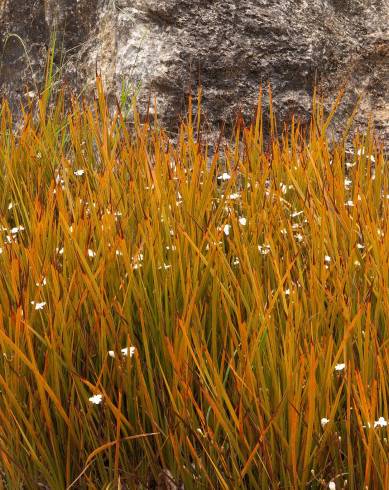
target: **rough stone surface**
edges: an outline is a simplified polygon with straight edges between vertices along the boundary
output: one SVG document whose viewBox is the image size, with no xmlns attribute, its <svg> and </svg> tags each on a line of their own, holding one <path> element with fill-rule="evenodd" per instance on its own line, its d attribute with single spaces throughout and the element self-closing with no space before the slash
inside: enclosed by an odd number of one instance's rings
<svg viewBox="0 0 389 490">
<path fill-rule="evenodd" d="M 123 84 L 130 90 L 139 89 L 138 99 L 143 109 L 156 96 L 161 119 L 167 127 L 174 130 L 179 115 L 185 112 L 188 93 L 196 94 L 198 81 L 202 83 L 204 108 L 209 130 L 216 130 L 225 120 L 228 128 L 239 111 L 247 121 L 253 116 L 260 84 L 272 86 L 277 113 L 280 121 L 288 121 L 294 113 L 308 120 L 311 103 L 312 89 L 315 79 L 328 101 L 333 100 L 342 82 L 347 82 L 347 92 L 337 117 L 338 129 L 350 113 L 359 95 L 364 95 L 356 121 L 362 126 L 373 113 L 376 127 L 385 143 L 389 143 L 389 4 L 387 0 L 0 0 L 0 94 L 10 97 L 15 109 L 28 91 L 39 90 L 50 34 L 56 30 L 63 49 L 57 53 L 56 62 L 64 61 L 63 75 L 70 86 L 87 94 L 92 90 L 96 68 L 101 71 L 108 91 L 112 94 L 120 95 Z"/>
</svg>

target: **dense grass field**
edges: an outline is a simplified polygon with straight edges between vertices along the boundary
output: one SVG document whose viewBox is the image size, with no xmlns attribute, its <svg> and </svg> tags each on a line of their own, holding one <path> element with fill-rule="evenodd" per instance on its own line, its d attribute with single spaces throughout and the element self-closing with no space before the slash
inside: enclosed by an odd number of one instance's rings
<svg viewBox="0 0 389 490">
<path fill-rule="evenodd" d="M 311 125 L 304 132 L 296 121 L 276 137 L 276 119 L 270 111 L 270 128 L 264 128 L 260 99 L 256 118 L 248 128 L 238 123 L 235 138 L 210 155 L 205 141 L 197 141 L 201 109 L 191 110 L 174 145 L 155 121 L 141 125 L 135 112 L 134 128 L 129 130 L 120 112 L 110 117 L 99 78 L 95 103 L 88 106 L 75 102 L 67 113 L 62 93 L 50 110 L 48 90 L 40 98 L 37 118 L 26 110 L 21 129 L 16 133 L 6 101 L 2 103 L 0 137 L 0 487 L 6 489 L 111 489 L 115 488 L 218 489 L 389 489 L 388 431 L 389 365 L 389 239 L 389 178 L 386 158 L 370 131 L 350 139 L 347 127 L 343 139 L 331 144 L 327 130 L 334 111 L 325 117 L 319 100 L 314 102 Z M 272 137 L 269 144 L 262 141 L 265 129 Z"/>
</svg>

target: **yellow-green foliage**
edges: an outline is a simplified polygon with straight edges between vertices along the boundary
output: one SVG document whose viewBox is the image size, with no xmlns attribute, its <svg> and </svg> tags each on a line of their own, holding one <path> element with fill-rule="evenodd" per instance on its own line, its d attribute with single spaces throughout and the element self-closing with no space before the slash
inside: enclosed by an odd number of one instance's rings
<svg viewBox="0 0 389 490">
<path fill-rule="evenodd" d="M 325 120 L 320 103 L 314 104 L 312 123 L 304 133 L 297 123 L 277 139 L 274 116 L 270 113 L 272 141 L 264 146 L 260 102 L 256 119 L 249 128 L 237 127 L 235 141 L 211 154 L 194 136 L 200 124 L 199 114 L 182 124 L 176 145 L 170 144 L 157 123 L 141 125 L 135 112 L 135 129 L 129 132 L 119 112 L 110 118 L 99 79 L 96 102 L 90 107 L 73 104 L 70 114 L 65 113 L 62 94 L 50 111 L 46 91 L 39 101 L 38 118 L 26 112 L 22 128 L 16 136 L 6 102 L 1 109 L 0 156 L 0 451 L 1 489 L 142 488 L 169 475 L 186 489 L 217 488 L 224 489 L 325 488 L 332 482 L 339 488 L 372 489 L 389 488 L 388 449 L 389 390 L 388 335 L 389 304 L 388 175 L 385 157 L 370 133 L 354 137 L 353 150 L 345 151 L 345 139 L 331 145 L 326 130 L 333 113 Z"/>
</svg>

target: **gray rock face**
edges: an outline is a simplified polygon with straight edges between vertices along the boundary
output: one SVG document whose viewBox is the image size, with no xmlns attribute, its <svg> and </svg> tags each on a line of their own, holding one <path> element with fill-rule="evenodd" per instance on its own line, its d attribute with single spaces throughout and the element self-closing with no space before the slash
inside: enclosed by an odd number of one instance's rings
<svg viewBox="0 0 389 490">
<path fill-rule="evenodd" d="M 179 115 L 185 113 L 188 94 L 196 94 L 198 82 L 202 83 L 204 110 L 209 130 L 216 130 L 224 121 L 230 126 L 239 111 L 248 122 L 256 107 L 259 85 L 271 84 L 279 121 L 287 122 L 294 113 L 307 120 L 310 112 L 312 91 L 315 80 L 330 103 L 343 81 L 347 83 L 346 95 L 337 117 L 338 128 L 345 121 L 359 95 L 364 96 L 356 121 L 362 126 L 371 112 L 375 119 L 375 125 L 386 145 L 389 137 L 389 7 L 387 0 L 0 0 L 0 46 L 2 57 L 0 72 L 0 93 L 11 98 L 15 108 L 27 89 L 40 84 L 50 33 L 55 30 L 59 31 L 64 66 L 63 75 L 71 87 L 88 93 L 93 86 L 96 67 L 101 71 L 107 90 L 112 94 L 119 95 L 123 87 L 137 91 L 141 107 L 145 108 L 150 98 L 156 97 L 161 120 L 168 128 L 175 129 Z M 8 33 L 16 33 L 25 41 L 26 53 L 17 37 L 6 38 Z"/>
</svg>

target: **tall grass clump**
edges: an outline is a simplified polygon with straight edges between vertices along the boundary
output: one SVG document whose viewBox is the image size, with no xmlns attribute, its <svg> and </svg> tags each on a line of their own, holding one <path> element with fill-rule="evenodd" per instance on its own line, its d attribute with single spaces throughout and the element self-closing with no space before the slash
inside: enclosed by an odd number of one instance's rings
<svg viewBox="0 0 389 490">
<path fill-rule="evenodd" d="M 47 89 L 33 107 L 23 113 L 22 129 L 16 134 L 7 101 L 2 102 L 0 136 L 0 487 L 6 489 L 128 488 L 207 489 L 332 488 L 389 489 L 388 440 L 389 361 L 388 357 L 389 279 L 389 182 L 386 157 L 370 130 L 355 136 L 346 150 L 347 133 L 337 142 L 330 142 L 327 129 L 336 108 L 326 117 L 319 101 L 314 99 L 311 124 L 303 130 L 296 120 L 278 136 L 274 116 L 270 109 L 270 128 L 264 127 L 260 99 L 255 121 L 247 127 L 237 123 L 234 139 L 210 154 L 207 145 L 196 138 L 201 128 L 200 111 L 190 110 L 173 145 L 156 121 L 141 124 L 134 108 L 134 128 L 130 132 L 120 111 L 110 117 L 100 79 L 93 104 L 74 102 L 66 112 L 63 92 L 51 106 Z M 264 132 L 270 131 L 269 143 L 264 142 Z"/>
</svg>

